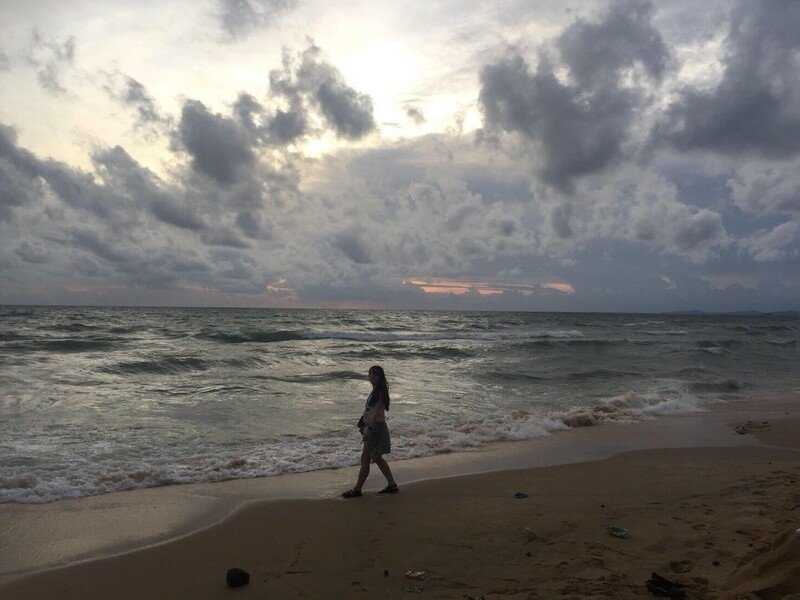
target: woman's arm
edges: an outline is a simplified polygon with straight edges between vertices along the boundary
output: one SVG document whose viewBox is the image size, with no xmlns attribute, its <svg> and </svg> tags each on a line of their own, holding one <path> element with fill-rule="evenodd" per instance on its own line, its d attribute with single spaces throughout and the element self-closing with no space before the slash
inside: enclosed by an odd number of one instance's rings
<svg viewBox="0 0 800 600">
<path fill-rule="evenodd" d="M 372 429 L 374 425 L 377 420 L 379 413 L 379 408 L 378 403 L 383 401 L 380 395 L 376 394 L 377 398 L 374 398 L 374 402 L 369 413 L 366 423 L 367 426 L 364 431 L 364 435 L 367 435 Z"/>
</svg>

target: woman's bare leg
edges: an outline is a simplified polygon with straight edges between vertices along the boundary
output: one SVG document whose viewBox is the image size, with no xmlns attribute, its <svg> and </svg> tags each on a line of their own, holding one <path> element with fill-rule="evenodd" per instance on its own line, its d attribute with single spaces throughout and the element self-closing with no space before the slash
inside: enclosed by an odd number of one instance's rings
<svg viewBox="0 0 800 600">
<path fill-rule="evenodd" d="M 361 457 L 361 464 L 358 479 L 356 484 L 353 490 L 360 492 L 369 474 L 370 468 L 370 455 L 371 445 L 367 442 L 365 442 Z"/>
<path fill-rule="evenodd" d="M 388 464 L 382 456 L 375 458 L 375 463 L 376 463 L 387 480 L 388 484 L 391 486 L 397 486 L 394 479 L 390 468 Z"/>
</svg>

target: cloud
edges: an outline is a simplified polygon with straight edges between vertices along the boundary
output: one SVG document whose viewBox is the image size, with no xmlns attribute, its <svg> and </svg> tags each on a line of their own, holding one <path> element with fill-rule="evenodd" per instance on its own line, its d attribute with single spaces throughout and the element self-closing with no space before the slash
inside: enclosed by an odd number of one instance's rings
<svg viewBox="0 0 800 600">
<path fill-rule="evenodd" d="M 788 213 L 800 216 L 800 160 L 774 162 L 752 161 L 741 165 L 728 181 L 732 198 L 737 206 L 747 211 L 765 214 L 774 213 Z"/>
<path fill-rule="evenodd" d="M 353 140 L 360 139 L 375 129 L 372 100 L 368 95 L 360 93 L 347 85 L 338 69 L 324 59 L 320 48 L 310 41 L 308 48 L 294 56 L 285 50 L 282 68 L 270 71 L 270 93 L 273 99 L 283 102 L 285 106 L 275 112 L 265 127 L 274 140 L 289 142 L 311 131 L 308 122 L 310 112 L 315 111 L 317 117 L 339 136 Z"/>
<path fill-rule="evenodd" d="M 40 193 L 39 187 L 24 170 L 20 168 L 20 163 L 24 163 L 24 157 L 17 152 L 17 134 L 15 130 L 7 126 L 0 125 L 0 221 L 11 219 L 12 209 L 26 204 L 33 201 Z"/>
<path fill-rule="evenodd" d="M 256 121 L 262 116 L 266 109 L 258 101 L 255 97 L 250 94 L 242 91 L 237 98 L 233 105 L 233 112 L 239 122 L 246 128 L 251 131 L 255 131 L 258 126 Z"/>
<path fill-rule="evenodd" d="M 360 264 L 366 264 L 372 262 L 367 244 L 357 232 L 353 231 L 345 231 L 336 235 L 333 240 L 333 246 L 340 250 L 344 255 L 355 263 Z"/>
<path fill-rule="evenodd" d="M 261 215 L 257 211 L 249 210 L 243 210 L 237 214 L 235 221 L 236 226 L 249 237 L 267 240 L 273 239 L 273 229 L 271 224 L 265 221 Z"/>
<path fill-rule="evenodd" d="M 49 254 L 46 248 L 39 242 L 30 242 L 27 240 L 23 240 L 15 252 L 19 256 L 26 262 L 38 264 L 46 262 L 49 258 Z"/>
<path fill-rule="evenodd" d="M 182 229 L 201 231 L 207 227 L 195 209 L 178 199 L 175 190 L 165 189 L 154 173 L 140 166 L 120 145 L 110 149 L 100 150 L 93 155 L 93 161 L 97 168 L 99 176 L 107 188 L 127 197 L 140 208 L 147 207 L 159 221 Z"/>
<path fill-rule="evenodd" d="M 366 135 L 376 127 L 372 114 L 372 102 L 368 95 L 360 94 L 339 80 L 331 78 L 321 83 L 317 89 L 316 100 L 323 114 L 328 122 L 334 129 L 338 135 L 351 139 L 358 139 Z"/>
<path fill-rule="evenodd" d="M 37 68 L 37 78 L 40 85 L 45 89 L 55 94 L 66 94 L 66 89 L 63 85 L 61 79 L 62 70 L 74 64 L 76 39 L 72 36 L 62 42 L 45 40 L 37 29 L 34 29 L 31 35 L 31 39 L 27 51 L 27 59 L 29 63 Z"/>
<path fill-rule="evenodd" d="M 568 194 L 543 189 L 536 192 L 541 216 L 541 241 L 543 250 L 557 255 L 568 256 L 583 248 L 593 240 L 617 240 L 631 245 L 651 249 L 698 264 L 714 259 L 731 241 L 724 226 L 721 212 L 689 205 L 680 201 L 677 186 L 666 178 L 641 167 L 627 165 L 612 172 L 585 178 Z"/>
<path fill-rule="evenodd" d="M 560 58 L 559 64 L 544 51 L 540 52 L 538 63 L 533 70 L 518 50 L 510 50 L 504 58 L 481 68 L 479 102 L 483 115 L 485 135 L 516 134 L 532 144 L 538 174 L 547 183 L 561 189 L 569 189 L 576 178 L 601 171 L 624 156 L 632 122 L 649 103 L 649 91 L 643 83 L 660 80 L 668 60 L 668 50 L 659 32 L 652 25 L 653 5 L 648 2 L 630 0 L 613 3 L 597 23 L 578 20 L 564 30 L 555 42 L 553 50 Z M 560 69 L 565 69 L 568 77 L 561 77 Z"/>
<path fill-rule="evenodd" d="M 108 76 L 107 83 L 103 86 L 110 97 L 124 106 L 133 110 L 135 114 L 137 127 L 145 129 L 153 134 L 157 134 L 171 125 L 171 119 L 167 116 L 162 114 L 155 100 L 142 83 L 123 73 L 116 71 Z"/>
<path fill-rule="evenodd" d="M 754 260 L 760 262 L 784 260 L 788 258 L 795 258 L 800 257 L 800 223 L 793 221 L 789 221 L 776 226 L 770 230 L 760 230 L 740 241 L 740 246 L 750 254 Z"/>
<path fill-rule="evenodd" d="M 272 117 L 266 124 L 266 131 L 269 140 L 278 145 L 284 145 L 289 144 L 302 137 L 307 132 L 308 128 L 307 118 L 303 109 L 297 105 L 286 111 L 277 109 Z"/>
<path fill-rule="evenodd" d="M 0 72 L 9 71 L 10 69 L 10 62 L 8 57 L 6 53 L 0 48 Z"/>
<path fill-rule="evenodd" d="M 369 301 L 396 306 L 525 309 L 659 309 L 732 304 L 690 278 L 698 263 L 720 272 L 732 267 L 719 261 L 731 242 L 718 212 L 681 204 L 675 184 L 647 169 L 631 166 L 578 181 L 569 205 L 559 191 L 533 189 L 533 197 L 508 186 L 527 170 L 505 155 L 461 137 L 429 136 L 367 149 L 353 148 L 320 160 L 298 163 L 304 183 L 302 192 L 292 187 L 293 177 L 267 170 L 258 154 L 251 169 L 229 186 L 210 186 L 206 176 L 181 163 L 166 181 L 142 166 L 121 146 L 94 151 L 91 173 L 38 157 L 17 145 L 12 131 L 6 127 L 0 137 L 0 162 L 27 195 L 27 201 L 9 207 L 9 220 L 0 222 L 3 287 L 16 290 L 12 298 L 65 299 L 60 281 L 89 290 L 71 301 L 215 304 L 333 304 Z M 795 256 L 798 233 L 789 226 L 735 243 L 740 264 L 769 268 Z M 401 285 L 403 281 L 470 282 L 464 294 L 425 294 L 418 285 Z M 777 292 L 765 290 L 739 300 L 774 305 Z M 548 218 L 559 206 L 567 235 L 559 238 Z M 676 285 L 664 299 L 665 276 Z M 45 296 L 41 281 L 53 286 L 52 296 Z M 0 179 L 0 199 L 5 197 L 5 179 Z M 524 179 L 515 186 L 528 189 Z"/>
<path fill-rule="evenodd" d="M 800 63 L 797 58 L 800 47 L 800 4 L 793 0 L 765 0 L 757 2 L 739 0 L 734 7 L 729 26 L 721 79 L 710 89 L 684 88 L 669 109 L 669 118 L 659 134 L 680 150 L 704 150 L 729 155 L 754 154 L 773 158 L 793 156 L 800 150 Z"/>
<path fill-rule="evenodd" d="M 608 11 L 601 20 L 593 23 L 580 18 L 564 30 L 556 41 L 562 62 L 568 67 L 571 77 L 583 87 L 605 87 L 618 80 L 621 71 L 640 65 L 650 77 L 657 80 L 664 74 L 669 58 L 669 51 L 660 33 L 652 24 L 654 9 L 652 2 L 638 0 L 619 0 L 612 3 Z"/>
<path fill-rule="evenodd" d="M 233 119 L 209 111 L 201 101 L 189 100 L 183 106 L 177 134 L 180 142 L 192 158 L 192 166 L 196 172 L 204 174 L 221 185 L 229 185 L 235 182 L 241 170 L 254 164 L 253 140 L 246 130 Z"/>
<path fill-rule="evenodd" d="M 426 121 L 425 117 L 422 111 L 418 108 L 410 105 L 406 105 L 405 109 L 407 117 L 413 121 L 417 125 L 423 125 Z"/>
<path fill-rule="evenodd" d="M 233 106 L 233 112 L 236 122 L 251 136 L 251 144 L 279 148 L 300 142 L 307 137 L 321 134 L 327 129 L 331 130 L 339 137 L 351 140 L 361 139 L 375 129 L 372 100 L 368 95 L 360 93 L 347 85 L 338 69 L 324 59 L 321 49 L 311 41 L 306 49 L 294 55 L 284 48 L 282 68 L 271 71 L 269 75 L 269 93 L 261 100 L 247 93 L 240 93 Z"/>
<path fill-rule="evenodd" d="M 276 19 L 296 6 L 296 0 L 218 0 L 218 5 L 220 25 L 230 40 L 242 39 L 254 31 L 268 26 L 274 23 Z"/>
<path fill-rule="evenodd" d="M 235 217 L 246 203 L 255 231 L 262 236 L 270 230 L 257 189 L 250 194 L 240 185 L 224 190 L 195 181 L 192 172 L 174 174 L 174 181 L 168 184 L 133 159 L 121 146 L 96 150 L 91 156 L 93 172 L 86 172 L 53 160 L 44 160 L 17 145 L 14 130 L 0 126 L 0 250 L 0 256 L 16 257 L 21 264 L 4 269 L 3 278 L 21 283 L 40 277 L 109 286 L 143 286 L 154 289 L 178 289 L 186 278 L 214 290 L 253 292 L 275 274 L 244 253 L 252 247 L 239 233 Z M 282 182 L 275 177 L 268 184 L 277 188 Z M 290 186 L 290 177 L 282 181 Z"/>
</svg>

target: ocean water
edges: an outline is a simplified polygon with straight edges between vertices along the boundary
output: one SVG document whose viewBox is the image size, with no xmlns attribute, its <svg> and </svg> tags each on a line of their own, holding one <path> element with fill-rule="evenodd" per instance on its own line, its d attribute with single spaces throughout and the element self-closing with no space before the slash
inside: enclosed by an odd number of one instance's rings
<svg viewBox="0 0 800 600">
<path fill-rule="evenodd" d="M 392 459 L 478 449 L 489 442 L 526 439 L 569 428 L 651 418 L 663 414 L 702 410 L 712 403 L 747 398 L 798 396 L 800 321 L 795 317 L 307 310 L 132 308 L 0 307 L 0 502 L 41 502 L 150 486 L 254 477 L 356 464 L 359 440 L 355 424 L 370 388 L 365 375 L 373 363 L 385 367 L 392 397 L 388 419 L 393 441 Z"/>
</svg>

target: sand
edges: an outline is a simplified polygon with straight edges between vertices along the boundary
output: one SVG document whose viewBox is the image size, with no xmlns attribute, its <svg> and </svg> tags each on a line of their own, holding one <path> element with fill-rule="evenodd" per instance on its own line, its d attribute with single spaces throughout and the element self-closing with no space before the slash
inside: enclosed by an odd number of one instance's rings
<svg viewBox="0 0 800 600">
<path fill-rule="evenodd" d="M 621 452 L 599 460 L 431 479 L 404 485 L 398 495 L 383 497 L 370 493 L 358 499 L 283 499 L 245 503 L 219 522 L 179 538 L 121 554 L 9 578 L 0 586 L 1 598 L 396 598 L 647 598 L 645 582 L 652 570 L 690 586 L 689 598 L 800 598 L 800 485 L 800 423 L 794 403 L 792 410 L 726 415 L 724 430 L 708 430 L 709 439 L 728 447 L 669 447 Z M 225 586 L 225 571 L 234 565 L 249 571 L 252 580 L 246 587 L 232 591 Z M 629 539 L 612 538 L 603 527 L 610 524 L 624 526 L 632 533 Z M 739 436 L 732 428 L 747 421 L 766 425 Z M 670 431 L 687 430 L 704 417 L 687 417 Z M 583 437 L 601 439 L 611 427 L 602 426 Z M 422 581 L 403 577 L 409 569 L 426 572 Z M 370 481 L 371 489 L 381 484 L 377 472 Z M 405 588 L 424 588 L 417 597 Z M 516 491 L 527 492 L 528 498 L 515 499 Z M 646 430 L 647 424 L 636 424 L 630 429 Z M 575 436 L 568 445 L 582 444 Z"/>
</svg>

